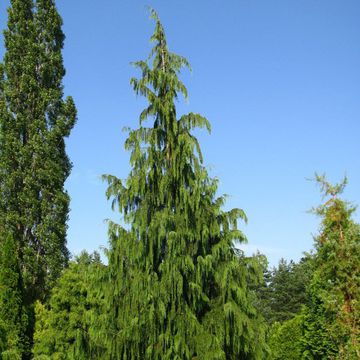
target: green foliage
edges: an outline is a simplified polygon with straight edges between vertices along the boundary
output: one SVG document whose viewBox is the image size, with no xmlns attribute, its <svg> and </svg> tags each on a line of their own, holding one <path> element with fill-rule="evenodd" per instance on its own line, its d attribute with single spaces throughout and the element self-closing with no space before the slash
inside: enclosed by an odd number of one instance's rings
<svg viewBox="0 0 360 360">
<path fill-rule="evenodd" d="M 283 323 L 275 322 L 271 327 L 269 333 L 269 339 L 268 339 L 270 350 L 270 355 L 269 359 L 274 360 L 298 360 L 302 359 L 302 353 L 303 349 L 302 342 L 302 325 L 303 321 L 301 315 L 297 315 L 289 320 L 284 321 Z"/>
<path fill-rule="evenodd" d="M 11 350 L 7 350 L 3 352 L 2 351 L 1 358 L 3 360 L 21 360 L 22 358 L 20 354 L 19 350 L 15 349 L 9 349 Z"/>
<path fill-rule="evenodd" d="M 2 237 L 0 251 L 0 358 L 5 357 L 4 352 L 10 353 L 8 352 L 21 348 L 20 340 L 20 329 L 23 323 L 22 314 L 21 291 L 21 284 L 19 284 L 19 275 L 18 262 L 16 256 L 16 248 L 13 239 L 9 236 L 6 237 Z"/>
<path fill-rule="evenodd" d="M 1 320 L 0 327 L 0 354 L 5 350 L 6 346 L 6 336 L 5 323 L 2 321 Z"/>
<path fill-rule="evenodd" d="M 268 267 L 268 261 L 265 255 L 258 252 L 252 256 L 253 263 L 255 263 L 258 270 L 257 271 L 260 275 L 256 281 L 249 281 L 249 287 L 254 294 L 254 305 L 263 316 L 267 323 L 270 323 L 270 319 L 272 318 L 272 310 L 270 306 L 271 292 L 270 286 L 272 274 Z"/>
<path fill-rule="evenodd" d="M 210 123 L 202 115 L 191 113 L 177 118 L 175 101 L 180 94 L 187 96 L 186 88 L 177 76 L 182 66 L 189 67 L 188 60 L 168 51 L 163 27 L 153 10 L 152 15 L 156 22 L 155 31 L 151 39 L 155 44 L 147 61 L 136 62 L 135 66 L 141 70 L 142 78 L 130 80 L 135 92 L 146 97 L 149 105 L 140 115 L 140 128 L 130 131 L 124 147 L 131 152 L 130 162 L 132 169 L 125 182 L 113 176 L 105 176 L 109 184 L 107 195 L 124 216 L 126 228 L 110 222 L 109 231 L 110 236 L 109 267 L 110 277 L 109 288 L 105 296 L 109 311 L 108 338 L 110 351 L 108 359 L 261 359 L 264 351 L 264 331 L 262 323 L 252 302 L 252 295 L 247 286 L 249 270 L 245 263 L 239 260 L 234 245 L 234 240 L 245 241 L 244 235 L 237 227 L 237 219 L 247 220 L 241 209 L 221 210 L 226 198 L 216 197 L 217 180 L 209 177 L 203 165 L 200 146 L 191 131 L 197 127 L 210 129 Z M 144 127 L 146 119 L 154 119 L 151 127 Z"/>
<path fill-rule="evenodd" d="M 5 293 L 11 294 L 10 299 L 0 304 L 1 314 L 10 332 L 6 337 L 12 339 L 25 358 L 29 358 L 34 324 L 33 303 L 38 299 L 44 300 L 50 289 L 66 264 L 68 257 L 66 245 L 66 221 L 68 216 L 69 198 L 64 188 L 64 183 L 70 172 L 71 165 L 66 155 L 64 138 L 68 136 L 75 122 L 76 112 L 72 99 L 63 100 L 62 79 L 65 73 L 61 52 L 63 45 L 64 36 L 61 30 L 62 21 L 52 0 L 12 0 L 8 12 L 8 26 L 4 34 L 6 52 L 3 63 L 0 67 L 0 190 L 2 195 L 0 201 L 0 227 L 3 233 L 0 244 L 0 254 L 6 256 L 6 248 L 11 240 L 13 249 L 11 263 L 6 259 L 0 259 L 0 262 L 9 268 L 3 269 L 0 278 L 0 286 Z M 4 274 L 10 274 L 9 280 Z M 14 306 L 10 306 L 9 302 L 14 302 Z"/>
<path fill-rule="evenodd" d="M 317 180 L 320 184 L 325 197 L 332 196 L 322 205 L 313 211 L 322 218 L 320 233 L 315 240 L 315 244 L 317 252 L 315 258 L 315 271 L 309 288 L 310 302 L 305 313 L 305 334 L 304 341 L 306 359 L 358 359 L 360 355 L 359 341 L 360 315 L 359 301 L 360 297 L 360 226 L 353 221 L 351 217 L 355 208 L 337 197 L 342 191 L 346 183 L 346 178 L 341 184 L 333 186 L 323 177 L 317 176 Z"/>
<path fill-rule="evenodd" d="M 313 283 L 309 290 L 310 304 L 303 311 L 304 316 L 303 319 L 304 332 L 303 339 L 304 359 L 314 360 L 315 359 L 336 359 L 337 347 L 336 343 L 329 333 L 328 329 L 328 325 L 329 320 L 325 311 L 324 305 L 318 294 L 320 290 L 320 284 L 316 287 Z"/>
<path fill-rule="evenodd" d="M 302 306 L 306 304 L 306 288 L 310 280 L 311 270 L 311 258 L 305 257 L 298 263 L 291 261 L 288 263 L 283 259 L 280 260 L 278 267 L 273 270 L 271 281 L 269 285 L 271 293 L 270 300 L 270 305 L 272 312 L 271 321 L 280 321 L 280 322 L 288 320 L 300 312 Z"/>
<path fill-rule="evenodd" d="M 110 248 L 108 252 L 109 266 L 102 265 L 98 254 L 83 253 L 69 264 L 66 243 L 66 225 L 70 200 L 63 185 L 72 168 L 65 151 L 65 139 L 70 133 L 76 119 L 76 110 L 72 98 L 63 99 L 62 79 L 65 73 L 61 52 L 63 47 L 62 21 L 52 0 L 10 0 L 8 27 L 4 34 L 6 51 L 0 73 L 0 360 L 81 360 L 190 359 L 195 360 L 280 359 L 359 359 L 360 299 L 360 226 L 351 219 L 355 208 L 338 197 L 348 181 L 332 186 L 323 175 L 316 178 L 327 201 L 313 211 L 321 218 L 320 234 L 315 238 L 315 255 L 305 257 L 298 263 L 281 260 L 277 268 L 270 271 L 265 257 L 260 254 L 249 258 L 235 248 L 234 241 L 245 242 L 246 238 L 238 226 L 238 220 L 248 221 L 242 209 L 223 210 L 226 197 L 217 195 L 218 180 L 210 178 L 204 165 L 200 145 L 193 133 L 196 128 L 211 129 L 209 121 L 199 114 L 177 115 L 176 102 L 181 95 L 187 98 L 187 89 L 178 76 L 181 70 L 190 66 L 186 59 L 169 51 L 163 28 L 155 12 L 150 12 L 156 24 L 151 41 L 155 44 L 146 60 L 133 63 L 142 76 L 130 80 L 135 93 L 146 98 L 148 105 L 140 114 L 138 128 L 130 131 L 124 147 L 130 152 L 131 172 L 125 181 L 110 175 L 104 177 L 108 182 L 107 197 L 122 215 L 123 225 L 109 222 Z"/>
<path fill-rule="evenodd" d="M 65 270 L 52 291 L 49 303 L 44 305 L 37 301 L 36 306 L 36 330 L 34 336 L 35 343 L 33 352 L 37 360 L 48 358 L 61 360 L 102 359 L 98 355 L 104 352 L 100 344 L 101 340 L 94 331 L 93 324 L 99 322 L 103 310 L 102 298 L 97 289 L 99 279 L 105 271 L 98 254 L 90 255 L 84 252 L 74 261 L 70 262 L 69 267 Z"/>
<path fill-rule="evenodd" d="M 311 255 L 307 255 L 301 259 L 298 263 L 292 261 L 288 262 L 283 259 L 280 260 L 278 266 L 269 271 L 267 263 L 260 259 L 264 255 L 257 254 L 256 258 L 262 262 L 262 268 L 264 281 L 260 285 L 256 287 L 257 301 L 257 306 L 263 315 L 270 324 L 276 322 L 282 322 L 292 318 L 301 311 L 302 306 L 308 302 L 307 297 L 306 290 L 311 278 L 313 262 Z"/>
</svg>

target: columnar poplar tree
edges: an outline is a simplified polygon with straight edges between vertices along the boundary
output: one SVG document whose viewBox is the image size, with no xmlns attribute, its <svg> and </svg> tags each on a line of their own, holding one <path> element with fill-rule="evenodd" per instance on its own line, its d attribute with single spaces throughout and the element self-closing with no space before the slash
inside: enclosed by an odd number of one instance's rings
<svg viewBox="0 0 360 360">
<path fill-rule="evenodd" d="M 63 45 L 64 35 L 61 29 L 62 21 L 57 11 L 53 0 L 12 0 L 8 13 L 8 27 L 4 34 L 6 51 L 3 65 L 1 66 L 0 107 L 0 227 L 2 231 L 0 258 L 0 287 L 2 293 L 8 292 L 14 295 L 14 299 L 2 298 L 1 313 L 12 334 L 8 339 L 8 348 L 18 349 L 24 358 L 28 357 L 32 340 L 33 325 L 33 304 L 36 299 L 44 299 L 52 283 L 58 276 L 68 259 L 68 252 L 66 246 L 66 224 L 69 208 L 69 198 L 64 188 L 64 183 L 70 172 L 71 164 L 66 154 L 64 138 L 68 136 L 75 122 L 76 111 L 72 98 L 63 99 L 62 79 L 65 73 L 61 52 Z M 11 248 L 12 261 L 6 258 Z M 7 277 L 11 273 L 11 278 Z"/>
<path fill-rule="evenodd" d="M 234 240 L 244 241 L 245 237 L 237 227 L 237 219 L 247 220 L 241 209 L 223 210 L 224 196 L 216 197 L 217 180 L 209 177 L 202 161 L 200 146 L 192 131 L 196 127 L 211 129 L 209 122 L 202 115 L 191 113 L 177 118 L 175 102 L 180 94 L 187 96 L 186 88 L 177 76 L 181 68 L 190 66 L 186 59 L 169 51 L 163 28 L 156 14 L 153 10 L 152 16 L 156 23 L 155 31 L 151 39 L 155 44 L 147 61 L 141 61 L 134 63 L 142 71 L 142 78 L 130 80 L 136 93 L 145 96 L 149 104 L 140 114 L 140 128 L 130 131 L 124 147 L 131 152 L 131 172 L 125 182 L 113 176 L 105 176 L 109 183 L 107 196 L 113 199 L 113 207 L 118 207 L 128 225 L 124 227 L 110 222 L 111 249 L 109 253 L 110 285 L 107 300 L 110 309 L 109 318 L 112 323 L 108 327 L 110 346 L 110 359 L 260 359 L 263 352 L 263 331 L 260 320 L 250 300 L 246 282 L 249 276 L 248 271 L 234 247 Z M 154 120 L 152 126 L 144 127 L 146 119 Z"/>
<path fill-rule="evenodd" d="M 355 208 L 337 197 L 343 190 L 346 183 L 346 179 L 341 184 L 332 185 L 322 176 L 317 176 L 317 180 L 321 185 L 322 191 L 326 197 L 331 197 L 323 205 L 314 210 L 322 219 L 320 233 L 316 240 L 315 271 L 309 289 L 310 301 L 304 315 L 304 343 L 305 347 L 304 358 L 309 359 L 360 359 L 360 346 L 359 342 L 360 330 L 360 234 L 360 225 L 355 223 L 351 218 Z"/>
</svg>

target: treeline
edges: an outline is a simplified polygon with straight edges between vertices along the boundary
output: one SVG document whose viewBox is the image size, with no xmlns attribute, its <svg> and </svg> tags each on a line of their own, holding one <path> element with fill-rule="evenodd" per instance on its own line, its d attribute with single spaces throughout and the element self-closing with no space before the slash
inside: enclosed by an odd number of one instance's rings
<svg viewBox="0 0 360 360">
<path fill-rule="evenodd" d="M 324 177 L 315 176 L 325 197 L 324 204 L 313 210 L 321 219 L 319 235 L 315 239 L 314 251 L 297 263 L 281 260 L 277 268 L 269 269 L 265 255 L 247 256 L 234 246 L 235 241 L 246 242 L 246 237 L 238 227 L 238 221 L 248 221 L 242 209 L 224 210 L 225 196 L 217 196 L 217 180 L 210 178 L 204 165 L 200 146 L 192 131 L 196 128 L 211 129 L 208 120 L 195 112 L 177 117 L 176 102 L 180 96 L 187 98 L 187 89 L 178 76 L 183 67 L 190 67 L 187 59 L 169 51 L 163 28 L 155 11 L 150 11 L 156 26 L 151 40 L 154 45 L 147 60 L 135 62 L 142 76 L 130 80 L 135 93 L 146 98 L 148 106 L 140 113 L 138 128 L 129 131 L 125 146 L 130 153 L 131 172 L 125 181 L 109 174 L 103 177 L 108 183 L 107 198 L 112 200 L 112 208 L 121 215 L 121 225 L 109 221 L 109 247 L 105 252 L 108 262 L 103 264 L 98 253 L 82 253 L 71 261 L 66 246 L 66 222 L 68 215 L 69 198 L 63 186 L 72 166 L 65 152 L 64 138 L 68 136 L 76 120 L 76 109 L 71 98 L 63 99 L 62 79 L 65 73 L 61 54 L 64 38 L 61 28 L 62 22 L 53 0 L 12 0 L 5 38 L 6 55 L 1 66 L 0 91 L 0 360 L 30 359 L 215 359 L 359 359 L 360 226 L 352 220 L 353 207 L 338 197 L 347 182 L 332 186 Z"/>
<path fill-rule="evenodd" d="M 238 356 L 224 353 L 217 357 L 212 352 L 206 355 L 198 354 L 198 358 L 211 359 L 234 359 L 239 358 L 284 360 L 289 359 L 357 359 L 359 355 L 359 258 L 360 227 L 350 219 L 353 208 L 332 195 L 330 199 L 316 210 L 322 217 L 319 234 L 315 240 L 315 252 L 305 255 L 298 263 L 281 259 L 277 267 L 269 268 L 266 257 L 259 253 L 247 258 L 239 251 L 237 255 L 239 264 L 251 274 L 246 280 L 248 297 L 252 301 L 258 317 L 256 330 L 264 332 L 261 338 L 254 334 L 250 341 L 262 341 L 261 352 Z M 108 327 L 111 322 L 107 317 L 112 314 L 109 299 L 113 297 L 114 284 L 111 280 L 111 267 L 101 263 L 99 255 L 83 253 L 71 262 L 69 268 L 64 271 L 53 291 L 48 304 L 37 303 L 37 323 L 34 353 L 62 359 L 113 358 L 126 358 L 125 356 L 109 352 L 114 335 L 121 336 L 118 329 L 112 334 Z M 318 178 L 326 193 L 338 192 L 342 187 L 334 188 L 322 178 Z M 164 358 L 152 355 L 143 354 L 144 358 Z M 129 322 L 133 319 L 124 315 Z"/>
</svg>

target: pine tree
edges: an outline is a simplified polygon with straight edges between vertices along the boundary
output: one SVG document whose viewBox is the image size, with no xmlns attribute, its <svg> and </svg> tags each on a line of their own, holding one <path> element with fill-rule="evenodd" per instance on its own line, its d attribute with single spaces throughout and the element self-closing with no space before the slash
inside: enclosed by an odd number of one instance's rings
<svg viewBox="0 0 360 360">
<path fill-rule="evenodd" d="M 316 251 L 315 260 L 315 271 L 309 289 L 310 302 L 304 314 L 304 322 L 305 334 L 304 338 L 305 352 L 305 359 L 360 359 L 359 337 L 360 321 L 360 308 L 359 304 L 360 294 L 360 226 L 353 221 L 351 217 L 356 208 L 337 197 L 343 190 L 346 184 L 346 179 L 338 185 L 332 185 L 322 176 L 317 176 L 317 180 L 320 184 L 325 197 L 330 197 L 325 204 L 315 209 L 315 213 L 322 218 L 320 233 L 315 240 Z"/>
<path fill-rule="evenodd" d="M 264 281 L 254 287 L 257 297 L 257 307 L 269 324 L 276 322 L 281 322 L 289 320 L 298 314 L 303 306 L 307 303 L 306 289 L 310 281 L 312 272 L 312 258 L 308 253 L 297 263 L 291 260 L 289 262 L 282 258 L 279 262 L 277 266 L 269 270 L 265 256 L 258 253 L 254 257 L 261 265 Z"/>
<path fill-rule="evenodd" d="M 299 313 L 302 307 L 307 302 L 306 289 L 310 281 L 311 273 L 311 257 L 308 256 L 301 259 L 299 263 L 296 263 L 292 260 L 288 262 L 284 259 L 280 259 L 278 267 L 273 269 L 271 279 L 269 286 L 270 291 L 269 302 L 271 309 L 270 323 L 276 321 L 281 322 L 289 320 Z"/>
<path fill-rule="evenodd" d="M 199 143 L 192 133 L 193 128 L 210 128 L 209 121 L 199 114 L 191 113 L 177 118 L 176 101 L 179 95 L 187 96 L 187 90 L 178 77 L 181 67 L 190 67 L 186 59 L 169 51 L 163 28 L 156 14 L 153 10 L 152 17 L 156 21 L 155 32 L 150 40 L 155 44 L 147 61 L 138 61 L 134 65 L 141 70 L 142 78 L 130 80 L 134 91 L 147 99 L 148 105 L 140 115 L 140 128 L 130 131 L 124 147 L 131 152 L 130 162 L 132 169 L 125 182 L 113 176 L 105 176 L 109 183 L 107 195 L 124 216 L 125 227 L 110 222 L 109 228 L 110 240 L 109 264 L 110 280 L 108 292 L 106 296 L 111 324 L 107 324 L 110 348 L 108 359 L 261 359 L 263 352 L 263 331 L 261 322 L 251 301 L 247 287 L 248 271 L 245 263 L 241 261 L 234 246 L 234 240 L 246 241 L 244 236 L 237 226 L 237 219 L 247 220 L 241 209 L 222 210 L 225 200 L 224 196 L 216 197 L 217 180 L 209 177 L 203 164 Z M 144 127 L 146 119 L 153 120 L 152 126 Z"/>
<path fill-rule="evenodd" d="M 24 358 L 29 357 L 34 323 L 33 316 L 33 305 L 36 299 L 43 299 L 67 262 L 68 256 L 66 245 L 66 221 L 68 216 L 69 198 L 64 188 L 64 183 L 70 172 L 71 165 L 65 151 L 64 138 L 68 136 L 75 122 L 76 112 L 72 98 L 63 99 L 62 79 L 65 73 L 61 52 L 63 46 L 64 36 L 61 29 L 62 21 L 57 11 L 53 0 L 12 0 L 8 13 L 8 27 L 4 34 L 6 51 L 3 65 L 1 67 L 0 104 L 0 188 L 2 196 L 0 202 L 0 226 L 4 233 L 0 244 L 2 248 L 13 242 L 13 255 L 15 264 L 10 265 L 17 282 L 12 284 L 20 298 L 20 303 L 13 328 L 18 328 L 19 348 Z M 7 287 L 7 280 L 0 276 L 0 287 Z M 13 311 L 9 303 L 5 311 Z M 1 264 L 6 264 L 7 259 L 0 259 Z M 2 256 L 7 251 L 1 250 Z"/>
</svg>

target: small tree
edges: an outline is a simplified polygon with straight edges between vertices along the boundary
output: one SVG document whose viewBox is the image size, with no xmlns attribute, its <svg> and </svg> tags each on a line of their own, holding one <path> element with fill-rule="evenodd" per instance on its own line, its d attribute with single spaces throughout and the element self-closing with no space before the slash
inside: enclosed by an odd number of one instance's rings
<svg viewBox="0 0 360 360">
<path fill-rule="evenodd" d="M 156 14 L 153 10 L 152 17 L 156 21 L 155 31 L 151 39 L 155 44 L 147 61 L 139 61 L 134 64 L 141 70 L 142 78 L 130 80 L 136 93 L 145 96 L 149 104 L 140 115 L 140 128 L 130 131 L 125 146 L 131 153 L 130 161 L 132 169 L 125 183 L 114 176 L 105 176 L 109 183 L 107 195 L 124 215 L 128 228 L 112 223 L 109 228 L 111 247 L 109 255 L 110 285 L 107 299 L 112 323 L 109 329 L 111 349 L 108 359 L 257 359 L 262 357 L 264 345 L 264 334 L 256 311 L 250 300 L 247 285 L 248 272 L 245 264 L 239 260 L 234 244 L 234 240 L 245 241 L 244 235 L 237 227 L 237 219 L 247 220 L 241 209 L 221 210 L 225 200 L 224 196 L 216 198 L 217 180 L 211 179 L 202 163 L 202 156 L 199 144 L 191 131 L 197 127 L 210 129 L 209 121 L 200 115 L 192 113 L 177 118 L 175 101 L 181 93 L 187 98 L 186 88 L 178 77 L 181 67 L 190 67 L 186 59 L 169 51 L 163 28 Z M 144 127 L 145 119 L 153 119 L 152 127 Z"/>
<path fill-rule="evenodd" d="M 281 323 L 277 322 L 273 323 L 270 329 L 268 341 L 270 349 L 270 353 L 269 360 L 298 360 L 302 359 L 302 316 L 298 314 L 293 317 L 292 318 Z"/>
<path fill-rule="evenodd" d="M 99 254 L 95 253 L 90 255 L 84 251 L 75 261 L 71 261 L 68 268 L 64 271 L 51 293 L 50 299 L 45 305 L 37 301 L 36 306 L 36 330 L 34 336 L 35 343 L 33 352 L 36 359 L 46 358 L 51 359 L 75 360 L 104 359 L 103 355 L 104 351 L 96 334 L 93 330 L 96 323 L 100 321 L 100 315 L 103 311 L 102 296 L 97 290 L 99 280 L 105 271 L 105 267 L 100 260 Z"/>
</svg>

